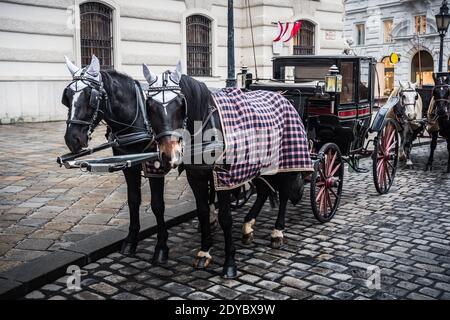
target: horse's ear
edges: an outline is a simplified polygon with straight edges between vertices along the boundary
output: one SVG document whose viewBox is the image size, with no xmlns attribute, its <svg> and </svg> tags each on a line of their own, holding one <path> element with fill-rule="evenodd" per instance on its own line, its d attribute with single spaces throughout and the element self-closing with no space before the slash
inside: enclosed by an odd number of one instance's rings
<svg viewBox="0 0 450 320">
<path fill-rule="evenodd" d="M 403 84 L 399 79 L 398 81 L 400 90 L 401 89 L 403 89 Z"/>
<path fill-rule="evenodd" d="M 432 75 L 435 85 L 437 81 L 436 75 L 433 71 Z"/>
<path fill-rule="evenodd" d="M 156 74 L 153 73 L 146 64 L 143 64 L 143 73 L 145 78 L 150 85 L 152 85 L 157 79 L 157 78 Z"/>
<path fill-rule="evenodd" d="M 181 79 L 182 72 L 182 68 L 181 61 L 179 60 L 176 66 L 175 70 L 173 74 L 173 79 L 174 81 L 179 83 Z"/>
<path fill-rule="evenodd" d="M 91 62 L 86 71 L 86 72 L 92 76 L 97 77 L 100 72 L 100 63 L 98 59 L 95 55 L 92 55 L 92 57 Z"/>
<path fill-rule="evenodd" d="M 73 64 L 67 56 L 64 56 L 65 58 L 66 65 L 72 76 L 80 69 L 75 65 Z"/>
</svg>

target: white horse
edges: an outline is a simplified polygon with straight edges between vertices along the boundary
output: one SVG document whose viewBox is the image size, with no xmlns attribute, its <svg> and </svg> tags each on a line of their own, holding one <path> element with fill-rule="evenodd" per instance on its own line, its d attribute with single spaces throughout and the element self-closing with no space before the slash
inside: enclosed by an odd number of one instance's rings
<svg viewBox="0 0 450 320">
<path fill-rule="evenodd" d="M 416 89 L 417 83 L 406 82 L 406 83 L 399 81 L 399 86 L 393 90 L 389 98 L 396 96 L 400 98 L 399 102 L 390 112 L 388 116 L 396 121 L 402 129 L 400 153 L 400 160 L 406 162 L 406 166 L 410 168 L 414 166 L 410 156 L 412 147 L 412 142 L 416 139 L 418 134 L 423 130 L 423 124 L 420 120 L 422 116 L 422 100 Z"/>
</svg>

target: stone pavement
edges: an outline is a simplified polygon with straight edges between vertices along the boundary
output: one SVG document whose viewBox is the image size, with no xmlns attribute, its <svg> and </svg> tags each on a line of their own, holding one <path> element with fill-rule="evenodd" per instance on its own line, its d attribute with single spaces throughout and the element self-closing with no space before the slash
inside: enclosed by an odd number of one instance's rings
<svg viewBox="0 0 450 320">
<path fill-rule="evenodd" d="M 285 237 L 287 242 L 281 250 L 269 249 L 269 235 L 274 223 L 275 212 L 267 204 L 257 221 L 254 243 L 248 247 L 240 243 L 240 231 L 244 214 L 250 207 L 245 207 L 234 214 L 235 220 L 233 233 L 237 251 L 236 255 L 239 271 L 238 279 L 225 281 L 220 277 L 221 265 L 223 261 L 223 240 L 221 231 L 217 230 L 214 236 L 215 244 L 211 251 L 215 260 L 208 271 L 194 271 L 191 266 L 194 255 L 199 247 L 199 235 L 196 230 L 196 220 L 173 227 L 169 232 L 170 261 L 163 267 L 151 267 L 149 262 L 155 243 L 155 236 L 142 240 L 135 257 L 127 257 L 114 253 L 82 268 L 81 290 L 69 290 L 66 286 L 67 275 L 28 294 L 25 299 L 263 299 L 450 299 L 450 175 L 443 173 L 447 156 L 445 145 L 441 143 L 437 148 L 435 172 L 423 172 L 429 146 L 413 148 L 413 160 L 417 163 L 416 170 L 399 169 L 391 194 L 380 196 L 375 191 L 371 174 L 345 173 L 344 193 L 340 208 L 334 219 L 326 224 L 318 224 L 311 212 L 307 187 L 302 202 L 296 207 L 288 206 Z M 366 282 L 371 275 L 377 284 L 377 275 L 381 276 L 379 286 L 369 288 Z M 365 159 L 361 164 L 367 167 L 372 163 Z"/>
<path fill-rule="evenodd" d="M 7 270 L 29 260 L 42 256 L 59 248 L 68 246 L 93 234 L 120 226 L 128 223 L 128 209 L 126 203 L 126 185 L 122 173 L 106 174 L 86 174 L 76 169 L 70 170 L 59 167 L 56 163 L 56 157 L 69 151 L 64 143 L 65 122 L 42 123 L 7 125 L 0 126 L 0 272 Z M 193 199 L 184 176 L 178 177 L 174 171 L 166 180 L 166 205 L 170 207 Z M 152 214 L 149 208 L 150 192 L 147 180 L 143 179 L 143 204 L 140 215 Z M 95 132 L 91 146 L 105 142 L 104 127 L 99 127 Z M 109 156 L 111 151 L 102 151 L 99 156 Z"/>
</svg>

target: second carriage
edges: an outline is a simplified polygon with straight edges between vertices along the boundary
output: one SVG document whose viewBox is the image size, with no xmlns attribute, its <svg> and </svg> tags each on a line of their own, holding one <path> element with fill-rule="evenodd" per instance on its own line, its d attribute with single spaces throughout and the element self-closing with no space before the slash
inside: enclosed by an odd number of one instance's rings
<svg viewBox="0 0 450 320">
<path fill-rule="evenodd" d="M 378 193 L 383 194 L 388 193 L 394 181 L 397 165 L 399 149 L 399 138 L 398 129 L 394 121 L 386 117 L 387 112 L 398 100 L 392 99 L 378 111 L 374 118 L 372 116 L 375 104 L 376 62 L 374 58 L 357 56 L 340 56 L 281 56 L 273 59 L 273 78 L 268 80 L 252 80 L 252 75 L 244 72 L 240 76 L 242 86 L 249 90 L 267 90 L 279 92 L 287 98 L 297 110 L 304 123 L 308 136 L 311 156 L 314 162 L 314 173 L 308 178 L 302 179 L 301 183 L 309 182 L 311 204 L 314 215 L 320 222 L 326 222 L 332 219 L 338 208 L 342 194 L 344 178 L 344 166 L 345 162 L 354 171 L 360 173 L 370 171 L 359 166 L 359 160 L 363 158 L 371 158 L 374 184 Z M 236 198 L 235 207 L 242 206 L 248 199 L 253 191 L 251 184 L 244 187 Z"/>
</svg>

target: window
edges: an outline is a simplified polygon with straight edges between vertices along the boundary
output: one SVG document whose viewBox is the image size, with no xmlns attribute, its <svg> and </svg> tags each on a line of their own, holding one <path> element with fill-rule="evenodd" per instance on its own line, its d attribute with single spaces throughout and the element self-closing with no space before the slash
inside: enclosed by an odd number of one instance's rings
<svg viewBox="0 0 450 320">
<path fill-rule="evenodd" d="M 391 63 L 389 57 L 384 57 L 382 61 L 384 65 L 384 84 L 385 82 L 384 95 L 388 97 L 394 88 L 394 77 L 395 65 Z"/>
<path fill-rule="evenodd" d="M 391 33 L 392 33 L 393 29 L 393 20 L 389 19 L 391 20 L 386 20 L 383 22 L 384 28 L 383 27 L 384 32 L 383 39 L 384 39 L 384 43 L 389 43 L 393 41 Z"/>
<path fill-rule="evenodd" d="M 187 17 L 186 22 L 187 55 L 187 74 L 191 76 L 212 76 L 211 55 L 211 20 L 204 16 L 198 15 L 194 15 Z"/>
<path fill-rule="evenodd" d="M 341 64 L 342 84 L 343 84 L 342 91 L 340 95 L 340 103 L 343 104 L 356 102 L 354 100 L 354 94 L 355 90 L 354 83 L 355 80 L 354 75 L 354 63 L 352 62 L 342 62 Z"/>
<path fill-rule="evenodd" d="M 365 61 L 361 60 L 360 63 L 360 75 L 359 92 L 359 101 L 368 101 L 369 97 L 369 82 L 370 68 L 369 61 Z"/>
<path fill-rule="evenodd" d="M 359 45 L 364 45 L 365 43 L 365 24 L 356 24 L 356 36 L 357 40 L 356 44 Z"/>
<path fill-rule="evenodd" d="M 425 34 L 427 26 L 426 17 L 425 15 L 415 16 L 415 33 L 418 34 Z"/>
<path fill-rule="evenodd" d="M 315 25 L 309 21 L 303 20 L 300 30 L 294 38 L 293 47 L 293 55 L 311 55 L 315 54 Z"/>
<path fill-rule="evenodd" d="M 417 82 L 421 85 L 433 85 L 434 83 L 433 77 L 434 65 L 433 57 L 427 51 L 421 50 L 416 53 L 413 58 L 411 64 L 411 82 Z"/>
<path fill-rule="evenodd" d="M 88 2 L 80 5 L 80 29 L 81 51 L 81 63 L 83 67 L 90 64 L 92 55 L 94 54 L 98 57 L 102 69 L 113 68 L 113 48 L 112 25 L 112 9 L 107 6 L 97 2 Z"/>
</svg>

